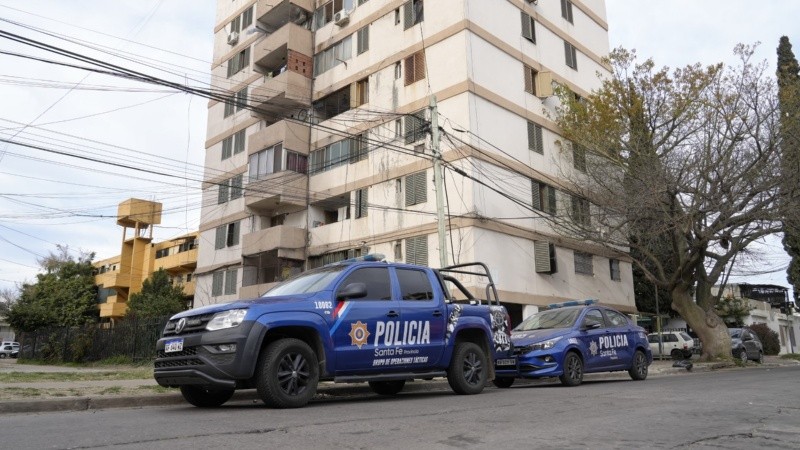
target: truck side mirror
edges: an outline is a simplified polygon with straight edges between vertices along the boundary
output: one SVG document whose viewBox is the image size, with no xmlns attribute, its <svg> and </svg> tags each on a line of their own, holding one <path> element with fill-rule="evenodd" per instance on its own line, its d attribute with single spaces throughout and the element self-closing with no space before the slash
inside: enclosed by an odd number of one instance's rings
<svg viewBox="0 0 800 450">
<path fill-rule="evenodd" d="M 367 289 L 365 283 L 358 282 L 356 283 L 351 283 L 346 286 L 342 289 L 336 294 L 336 300 L 339 301 L 339 300 L 354 299 L 366 297 L 367 293 Z"/>
</svg>

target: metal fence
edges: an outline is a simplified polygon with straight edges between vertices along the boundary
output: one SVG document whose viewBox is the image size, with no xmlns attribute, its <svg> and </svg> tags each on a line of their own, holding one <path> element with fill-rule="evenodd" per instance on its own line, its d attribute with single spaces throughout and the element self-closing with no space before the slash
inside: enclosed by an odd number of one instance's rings
<svg viewBox="0 0 800 450">
<path fill-rule="evenodd" d="M 155 344 L 164 328 L 169 317 L 148 319 L 127 319 L 107 329 L 100 324 L 93 324 L 80 327 L 67 327 L 39 329 L 33 332 L 23 332 L 18 335 L 20 346 L 20 358 L 57 362 L 89 362 L 118 357 L 128 358 L 135 362 L 155 358 Z"/>
</svg>

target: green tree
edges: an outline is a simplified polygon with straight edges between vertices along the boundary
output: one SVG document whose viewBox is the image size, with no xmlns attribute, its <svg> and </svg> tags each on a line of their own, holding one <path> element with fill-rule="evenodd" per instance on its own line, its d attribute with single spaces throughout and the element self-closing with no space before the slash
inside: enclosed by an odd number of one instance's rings
<svg viewBox="0 0 800 450">
<path fill-rule="evenodd" d="M 143 284 L 141 292 L 131 294 L 128 304 L 128 315 L 134 317 L 139 317 L 146 318 L 170 315 L 186 310 L 186 300 L 181 286 L 173 286 L 166 271 L 162 268 L 152 274 L 150 278 L 146 279 Z"/>
<path fill-rule="evenodd" d="M 565 171 L 570 183 L 564 186 L 567 195 L 590 200 L 590 218 L 577 220 L 574 211 L 556 215 L 554 228 L 566 237 L 586 241 L 631 260 L 648 280 L 671 297 L 671 306 L 702 339 L 704 359 L 731 358 L 730 336 L 715 307 L 723 290 L 712 295 L 712 286 L 724 283 L 732 268 L 758 256 L 749 244 L 780 230 L 779 186 L 779 115 L 775 81 L 765 75 L 766 64 L 751 64 L 752 48 L 739 45 L 736 50 L 742 63 L 727 67 L 720 64 L 704 67 L 697 64 L 674 70 L 656 68 L 652 60 L 638 61 L 634 52 L 616 48 L 609 57 L 610 75 L 602 79 L 600 88 L 584 99 L 561 89 L 557 121 L 564 137 L 570 141 L 561 146 L 579 145 L 586 153 L 585 170 Z"/>
<path fill-rule="evenodd" d="M 784 237 L 783 242 L 784 248 L 791 258 L 787 271 L 787 279 L 794 289 L 795 304 L 800 295 L 800 220 L 796 214 L 800 209 L 800 202 L 798 198 L 800 167 L 800 66 L 793 52 L 788 37 L 784 36 L 780 38 L 777 51 L 778 57 L 777 69 L 778 91 L 781 114 L 781 169 L 783 180 L 781 187 L 784 207 L 783 228 Z"/>
<path fill-rule="evenodd" d="M 99 315 L 96 300 L 96 287 L 94 283 L 92 260 L 95 254 L 81 252 L 77 258 L 70 256 L 68 247 L 59 246 L 56 253 L 51 252 L 48 256 L 38 261 L 44 272 L 36 275 L 36 283 L 23 283 L 16 301 L 11 305 L 7 318 L 11 326 L 17 331 L 33 331 L 39 328 L 53 326 L 76 326 L 98 321 Z"/>
</svg>

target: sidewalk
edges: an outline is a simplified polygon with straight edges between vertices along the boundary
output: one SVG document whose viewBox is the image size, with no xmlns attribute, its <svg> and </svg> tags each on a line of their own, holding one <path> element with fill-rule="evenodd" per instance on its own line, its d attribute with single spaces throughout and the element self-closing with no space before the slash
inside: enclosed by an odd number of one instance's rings
<svg viewBox="0 0 800 450">
<path fill-rule="evenodd" d="M 186 404 L 178 390 L 159 387 L 152 377 L 142 378 L 132 379 L 102 380 L 0 382 L 0 414 L 11 413 L 30 413 L 60 411 L 73 411 L 128 407 L 158 406 L 178 404 Z M 672 360 L 655 360 L 649 369 L 649 377 L 673 376 L 688 376 L 694 373 L 728 369 L 744 370 L 771 367 L 800 365 L 798 361 L 781 359 L 776 356 L 767 356 L 763 365 L 750 362 L 744 368 L 733 363 L 702 363 L 693 361 L 692 371 L 673 366 Z M 130 371 L 132 367 L 87 368 L 17 364 L 16 360 L 2 359 L 0 363 L 0 374 L 52 374 L 56 373 L 73 374 L 121 372 Z M 322 383 L 317 396 L 325 398 L 339 398 L 347 396 L 368 394 L 370 390 L 365 384 L 349 385 Z M 409 383 L 407 390 L 420 391 L 449 390 L 446 380 Z M 626 372 L 587 374 L 585 380 L 629 378 Z M 238 391 L 233 400 L 258 400 L 254 390 Z M 539 380 L 517 380 L 517 384 L 530 384 L 553 383 L 551 379 Z"/>
</svg>

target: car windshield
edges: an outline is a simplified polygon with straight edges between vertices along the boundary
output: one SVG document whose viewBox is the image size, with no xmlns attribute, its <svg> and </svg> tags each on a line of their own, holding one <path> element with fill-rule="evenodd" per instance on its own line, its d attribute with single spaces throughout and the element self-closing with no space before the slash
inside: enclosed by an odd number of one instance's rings
<svg viewBox="0 0 800 450">
<path fill-rule="evenodd" d="M 347 267 L 346 265 L 338 266 L 325 267 L 305 272 L 298 275 L 277 285 L 262 295 L 262 297 L 272 297 L 312 293 L 322 290 Z"/>
<path fill-rule="evenodd" d="M 546 311 L 537 313 L 529 317 L 513 329 L 516 331 L 526 331 L 543 329 L 564 328 L 569 328 L 574 325 L 581 310 L 580 308 L 565 308 Z"/>
<path fill-rule="evenodd" d="M 741 329 L 730 329 L 728 330 L 731 338 L 741 338 Z"/>
</svg>

